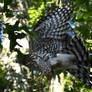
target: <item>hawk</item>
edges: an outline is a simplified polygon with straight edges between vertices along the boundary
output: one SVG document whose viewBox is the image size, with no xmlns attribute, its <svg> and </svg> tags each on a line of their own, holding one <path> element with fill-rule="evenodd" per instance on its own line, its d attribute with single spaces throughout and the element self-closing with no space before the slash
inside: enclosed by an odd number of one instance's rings
<svg viewBox="0 0 92 92">
<path fill-rule="evenodd" d="M 83 41 L 79 38 L 77 36 L 74 32 L 69 23 L 70 22 L 68 22 L 73 11 L 73 5 L 69 3 L 65 4 L 63 4 L 60 8 L 59 6 L 57 7 L 46 16 L 38 21 L 38 22 L 35 26 L 32 32 L 36 35 L 36 39 L 34 40 L 31 36 L 30 39 L 30 56 L 32 59 L 30 63 L 34 65 L 33 66 L 37 67 L 42 73 L 48 77 L 49 76 L 53 76 L 54 71 L 59 68 L 64 69 L 66 69 L 66 71 L 70 72 L 70 73 L 78 78 L 87 85 L 90 86 L 92 85 L 90 73 L 90 71 L 88 71 L 88 67 L 91 67 L 91 63 L 88 58 L 88 52 L 86 48 L 83 43 Z"/>
</svg>

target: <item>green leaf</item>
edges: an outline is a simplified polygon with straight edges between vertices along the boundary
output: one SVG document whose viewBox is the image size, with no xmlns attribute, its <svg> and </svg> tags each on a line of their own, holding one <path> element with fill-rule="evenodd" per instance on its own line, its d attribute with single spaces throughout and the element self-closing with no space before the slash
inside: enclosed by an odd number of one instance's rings
<svg viewBox="0 0 92 92">
<path fill-rule="evenodd" d="M 84 19 L 88 19 L 89 15 L 90 17 L 89 13 L 84 13 L 83 17 Z"/>
</svg>

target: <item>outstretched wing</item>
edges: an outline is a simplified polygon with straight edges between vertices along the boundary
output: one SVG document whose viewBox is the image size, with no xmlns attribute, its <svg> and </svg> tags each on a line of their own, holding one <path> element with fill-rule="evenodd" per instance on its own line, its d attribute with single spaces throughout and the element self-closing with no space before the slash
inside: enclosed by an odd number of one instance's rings
<svg viewBox="0 0 92 92">
<path fill-rule="evenodd" d="M 61 6 L 63 7 L 58 7 L 54 9 L 56 10 L 53 10 L 50 14 L 43 18 L 36 24 L 34 30 L 33 28 L 33 33 L 35 33 L 37 37 L 36 36 L 36 41 L 31 41 L 31 46 L 32 50 L 37 51 L 44 49 L 43 50 L 43 51 L 47 49 L 50 53 L 50 50 L 52 53 L 52 50 L 58 49 L 59 53 L 61 51 L 60 49 L 62 48 L 61 43 L 62 45 L 61 41 L 67 40 L 65 41 L 69 40 L 70 36 L 65 32 L 71 30 L 72 30 L 68 22 L 68 21 L 70 18 L 70 16 L 73 11 L 73 7 L 72 5 L 68 3 L 68 4 Z M 60 46 L 57 46 L 58 45 Z"/>
<path fill-rule="evenodd" d="M 64 32 L 70 29 L 71 28 L 69 24 L 67 23 L 73 10 L 73 6 L 69 4 L 65 5 L 61 6 L 63 7 L 58 7 L 53 10 L 50 14 L 45 17 L 44 16 L 44 20 L 43 18 L 38 22 L 33 31 L 34 32 L 38 35 L 36 36 L 39 36 L 39 38 L 50 38 L 57 39 L 61 39 L 61 38 L 63 34 L 63 32 Z"/>
</svg>

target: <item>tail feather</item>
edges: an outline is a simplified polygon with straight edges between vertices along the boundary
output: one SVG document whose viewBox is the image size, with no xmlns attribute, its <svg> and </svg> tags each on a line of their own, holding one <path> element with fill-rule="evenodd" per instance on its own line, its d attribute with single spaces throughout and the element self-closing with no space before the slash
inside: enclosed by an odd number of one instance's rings
<svg viewBox="0 0 92 92">
<path fill-rule="evenodd" d="M 75 70 L 69 69 L 68 71 L 72 74 L 78 78 L 84 83 L 89 86 L 92 87 L 92 73 L 91 75 L 92 71 L 91 73 L 88 69 L 88 67 L 91 68 L 90 66 L 92 62 L 89 61 L 89 57 L 88 52 L 83 43 L 83 41 L 75 36 L 75 37 L 70 40 L 67 44 L 66 47 L 63 48 L 63 51 L 64 53 L 73 54 L 76 56 L 76 61 L 75 59 L 74 64 L 76 64 L 78 68 L 79 69 Z"/>
<path fill-rule="evenodd" d="M 75 55 L 77 60 L 76 64 L 79 64 L 84 66 L 88 66 L 88 65 L 92 63 L 90 61 L 89 63 L 88 56 L 88 52 L 84 45 L 83 46 L 83 42 L 80 40 L 82 39 L 80 39 L 75 36 L 75 37 L 68 42 L 66 46 L 66 47 L 63 48 L 63 52 L 65 53 L 74 54 Z"/>
</svg>

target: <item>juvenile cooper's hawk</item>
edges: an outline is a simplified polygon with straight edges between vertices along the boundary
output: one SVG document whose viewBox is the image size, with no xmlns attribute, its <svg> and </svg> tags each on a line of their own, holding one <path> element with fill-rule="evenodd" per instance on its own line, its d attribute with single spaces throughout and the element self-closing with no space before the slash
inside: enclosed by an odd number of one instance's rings
<svg viewBox="0 0 92 92">
<path fill-rule="evenodd" d="M 58 68 L 66 69 L 69 72 L 80 79 L 83 82 L 87 85 L 90 86 L 92 85 L 91 82 L 90 72 L 87 70 L 88 66 L 91 67 L 88 58 L 88 53 L 80 38 L 79 38 L 75 35 L 75 36 L 70 34 L 74 34 L 72 31 L 71 27 L 68 22 L 70 18 L 71 13 L 73 12 L 73 8 L 71 4 L 65 4 L 61 7 L 58 7 L 56 8 L 49 14 L 44 18 L 43 18 L 38 22 L 33 30 L 33 33 L 37 35 L 36 40 L 30 38 L 30 42 L 31 52 L 30 51 L 31 56 L 33 59 L 33 61 L 29 62 L 35 65 L 35 67 L 39 67 L 38 68 L 43 74 L 47 76 L 52 75 L 53 75 L 53 73 L 52 71 Z"/>
</svg>

